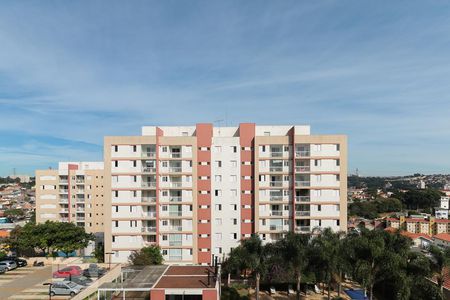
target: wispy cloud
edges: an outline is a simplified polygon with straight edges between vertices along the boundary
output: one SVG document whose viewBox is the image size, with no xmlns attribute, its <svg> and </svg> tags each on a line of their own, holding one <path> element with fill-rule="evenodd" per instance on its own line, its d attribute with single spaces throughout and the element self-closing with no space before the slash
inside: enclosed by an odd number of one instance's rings
<svg viewBox="0 0 450 300">
<path fill-rule="evenodd" d="M 446 172 L 450 167 L 450 161 L 444 156 L 450 151 L 450 86 L 448 82 L 450 75 L 450 49 L 449 4 L 441 2 L 425 3 L 418 1 L 399 2 L 381 1 L 371 3 L 356 1 L 301 2 L 219 1 L 197 2 L 119 1 L 60 2 L 42 1 L 37 5 L 4 0 L 0 6 L 0 150 L 0 174 L 6 175 L 15 165 L 30 173 L 34 168 L 54 164 L 59 160 L 101 159 L 103 135 L 139 134 L 141 125 L 158 124 L 168 125 L 212 121 L 226 118 L 228 124 L 250 121 L 273 124 L 288 123 L 311 124 L 314 133 L 344 133 L 349 135 L 351 169 L 358 167 L 364 174 L 398 174 L 414 172 Z"/>
</svg>

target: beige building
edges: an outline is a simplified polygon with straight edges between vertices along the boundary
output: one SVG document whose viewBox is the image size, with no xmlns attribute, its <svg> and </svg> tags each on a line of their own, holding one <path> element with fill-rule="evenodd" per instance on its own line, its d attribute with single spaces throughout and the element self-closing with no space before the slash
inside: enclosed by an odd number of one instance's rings
<svg viewBox="0 0 450 300">
<path fill-rule="evenodd" d="M 36 222 L 41 223 L 47 221 L 74 222 L 79 226 L 83 226 L 87 232 L 96 234 L 96 236 L 102 238 L 104 231 L 104 216 L 105 212 L 104 187 L 104 179 L 103 162 L 60 162 L 58 169 L 36 170 Z"/>
</svg>

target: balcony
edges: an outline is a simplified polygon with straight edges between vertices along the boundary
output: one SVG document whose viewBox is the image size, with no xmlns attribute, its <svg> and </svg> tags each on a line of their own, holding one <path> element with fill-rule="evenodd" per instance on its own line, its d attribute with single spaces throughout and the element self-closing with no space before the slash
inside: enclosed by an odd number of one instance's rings
<svg viewBox="0 0 450 300">
<path fill-rule="evenodd" d="M 270 172 L 281 172 L 283 171 L 283 167 L 281 166 L 271 166 L 270 168 Z"/>
<path fill-rule="evenodd" d="M 270 196 L 270 201 L 283 201 L 283 196 L 279 195 L 280 196 Z"/>
<path fill-rule="evenodd" d="M 142 217 L 147 218 L 156 218 L 156 211 L 151 211 L 147 212 L 142 212 Z"/>
<path fill-rule="evenodd" d="M 60 218 L 61 222 L 67 222 L 70 220 L 67 218 Z"/>
<path fill-rule="evenodd" d="M 59 199 L 59 203 L 68 203 L 68 199 Z"/>
<path fill-rule="evenodd" d="M 75 192 L 78 194 L 84 194 L 85 192 L 85 190 L 83 189 L 79 189 Z"/>
<path fill-rule="evenodd" d="M 300 173 L 303 172 L 310 172 L 310 166 L 296 166 L 295 169 L 295 171 Z"/>
<path fill-rule="evenodd" d="M 171 231 L 182 231 L 182 226 L 170 226 L 169 229 Z"/>
<path fill-rule="evenodd" d="M 79 184 L 84 184 L 84 179 L 76 179 L 76 183 Z"/>
<path fill-rule="evenodd" d="M 156 197 L 149 197 L 143 196 L 142 198 L 142 202 L 151 203 L 152 203 L 156 202 Z"/>
<path fill-rule="evenodd" d="M 179 241 L 169 241 L 169 246 L 182 246 L 182 242 L 181 240 Z"/>
<path fill-rule="evenodd" d="M 182 167 L 169 167 L 169 172 L 174 173 L 178 173 L 182 172 Z"/>
<path fill-rule="evenodd" d="M 141 186 L 143 187 L 141 188 L 156 188 L 156 182 L 142 182 Z"/>
<path fill-rule="evenodd" d="M 85 198 L 83 197 L 77 197 L 76 200 L 76 202 L 84 202 L 85 200 Z"/>
<path fill-rule="evenodd" d="M 152 246 L 156 245 L 156 241 L 144 241 L 143 244 L 144 242 L 144 246 Z"/>
<path fill-rule="evenodd" d="M 182 197 L 180 196 L 171 196 L 169 199 L 170 202 L 182 202 Z"/>
<path fill-rule="evenodd" d="M 79 221 L 85 221 L 85 217 L 76 217 L 76 220 Z"/>
<path fill-rule="evenodd" d="M 153 233 L 151 232 L 156 232 L 156 227 L 142 227 L 141 230 L 143 232 L 148 232 Z M 150 242 L 153 243 L 155 242 Z"/>
<path fill-rule="evenodd" d="M 69 212 L 68 208 L 62 208 L 59 212 L 63 214 L 68 213 Z"/>
<path fill-rule="evenodd" d="M 77 207 L 76 210 L 78 212 L 84 212 L 85 210 L 85 208 Z"/>
<path fill-rule="evenodd" d="M 296 151 L 296 157 L 309 157 L 310 155 L 310 151 Z"/>
<path fill-rule="evenodd" d="M 143 167 L 142 169 L 142 173 L 156 173 L 156 168 L 152 167 Z"/>
<path fill-rule="evenodd" d="M 283 226 L 281 225 L 270 225 L 269 229 L 272 231 L 281 231 L 283 230 Z"/>
<path fill-rule="evenodd" d="M 306 233 L 310 232 L 310 226 L 296 226 L 295 229 L 295 231 Z"/>
<path fill-rule="evenodd" d="M 182 183 L 181 181 L 179 182 L 170 182 L 170 187 L 177 188 L 182 187 Z"/>
<path fill-rule="evenodd" d="M 296 181 L 295 184 L 295 186 L 300 187 L 309 187 L 310 185 L 310 181 Z"/>
<path fill-rule="evenodd" d="M 310 211 L 297 211 L 295 212 L 296 216 L 310 216 Z"/>
<path fill-rule="evenodd" d="M 181 152 L 171 152 L 170 155 L 171 158 L 181 158 Z"/>
<path fill-rule="evenodd" d="M 296 196 L 295 199 L 296 202 L 310 202 L 310 196 Z"/>
<path fill-rule="evenodd" d="M 272 211 L 271 212 L 271 216 L 281 216 L 283 215 L 283 211 L 281 210 L 274 210 Z"/>
<path fill-rule="evenodd" d="M 270 187 L 282 187 L 283 185 L 283 181 L 271 181 L 270 183 Z"/>
<path fill-rule="evenodd" d="M 68 189 L 60 189 L 59 192 L 61 194 L 68 194 Z"/>
<path fill-rule="evenodd" d="M 141 157 L 144 158 L 156 158 L 156 152 L 142 152 Z"/>
<path fill-rule="evenodd" d="M 283 156 L 283 152 L 277 151 L 273 151 L 275 152 L 270 152 L 270 156 L 273 157 L 281 157 Z"/>
<path fill-rule="evenodd" d="M 169 211 L 169 216 L 173 217 L 182 216 L 182 211 Z"/>
</svg>

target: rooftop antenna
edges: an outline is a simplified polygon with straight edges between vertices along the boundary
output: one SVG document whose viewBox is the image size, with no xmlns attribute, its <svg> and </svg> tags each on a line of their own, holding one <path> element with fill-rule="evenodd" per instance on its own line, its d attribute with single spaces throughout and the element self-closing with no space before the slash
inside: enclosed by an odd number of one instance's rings
<svg viewBox="0 0 450 300">
<path fill-rule="evenodd" d="M 220 131 L 221 123 L 225 120 L 221 119 L 218 119 L 220 120 L 215 120 L 214 123 L 218 123 L 218 131 L 220 137 Z"/>
<path fill-rule="evenodd" d="M 356 168 L 356 176 L 359 177 L 359 170 L 360 169 Z"/>
<path fill-rule="evenodd" d="M 16 177 L 16 168 L 13 168 L 13 176 Z"/>
</svg>

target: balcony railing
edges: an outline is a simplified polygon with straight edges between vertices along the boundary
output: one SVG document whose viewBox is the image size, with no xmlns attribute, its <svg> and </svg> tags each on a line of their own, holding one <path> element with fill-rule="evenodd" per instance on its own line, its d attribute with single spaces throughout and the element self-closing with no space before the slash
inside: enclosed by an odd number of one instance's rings
<svg viewBox="0 0 450 300">
<path fill-rule="evenodd" d="M 168 262 L 169 261 L 182 261 L 182 256 L 169 256 Z"/>
<path fill-rule="evenodd" d="M 76 220 L 79 221 L 84 221 L 85 219 L 85 217 L 76 217 Z"/>
<path fill-rule="evenodd" d="M 281 157 L 283 156 L 283 152 L 275 151 L 274 152 L 270 152 L 270 156 L 273 157 Z"/>
<path fill-rule="evenodd" d="M 296 211 L 295 214 L 296 212 L 296 216 L 310 216 L 310 211 Z"/>
<path fill-rule="evenodd" d="M 149 212 L 142 212 L 142 217 L 156 218 L 156 211 L 151 211 Z"/>
<path fill-rule="evenodd" d="M 283 185 L 283 181 L 271 181 L 270 184 L 271 187 L 282 187 Z"/>
<path fill-rule="evenodd" d="M 270 196 L 270 201 L 283 201 L 283 196 L 279 195 L 281 196 Z"/>
<path fill-rule="evenodd" d="M 142 227 L 141 230 L 143 232 L 156 232 L 156 227 Z"/>
<path fill-rule="evenodd" d="M 67 194 L 68 193 L 68 189 L 61 189 L 60 188 L 59 193 L 63 194 Z"/>
<path fill-rule="evenodd" d="M 60 179 L 59 184 L 67 185 L 68 184 L 68 180 L 67 179 L 65 180 L 61 180 Z"/>
<path fill-rule="evenodd" d="M 76 182 L 78 184 L 84 184 L 84 179 L 77 179 Z"/>
<path fill-rule="evenodd" d="M 295 198 L 296 202 L 310 202 L 310 196 L 296 196 Z"/>
<path fill-rule="evenodd" d="M 309 157 L 310 155 L 310 151 L 296 151 L 296 156 L 299 157 Z"/>
<path fill-rule="evenodd" d="M 296 180 L 295 185 L 301 187 L 305 187 L 310 186 L 310 181 L 297 181 Z"/>
<path fill-rule="evenodd" d="M 170 226 L 169 229 L 171 231 L 182 231 L 182 226 Z"/>
<path fill-rule="evenodd" d="M 281 225 L 270 225 L 270 227 L 269 227 L 271 231 L 281 231 L 283 230 L 283 226 Z"/>
<path fill-rule="evenodd" d="M 145 158 L 155 158 L 156 156 L 156 152 L 142 152 L 142 157 Z"/>
<path fill-rule="evenodd" d="M 177 173 L 182 172 L 182 167 L 169 167 L 169 172 Z"/>
<path fill-rule="evenodd" d="M 61 222 L 67 222 L 70 220 L 67 218 L 60 218 Z"/>
<path fill-rule="evenodd" d="M 156 168 L 152 167 L 146 167 L 142 168 L 142 173 L 156 173 Z"/>
<path fill-rule="evenodd" d="M 181 152 L 171 152 L 170 154 L 171 158 L 181 158 Z"/>
<path fill-rule="evenodd" d="M 182 241 L 169 241 L 169 246 L 182 246 Z"/>
<path fill-rule="evenodd" d="M 68 203 L 68 199 L 59 199 L 59 203 Z"/>
<path fill-rule="evenodd" d="M 85 198 L 83 197 L 77 197 L 76 200 L 76 202 L 84 202 L 85 200 Z"/>
<path fill-rule="evenodd" d="M 85 192 L 85 190 L 83 189 L 79 189 L 75 192 L 78 194 L 84 194 Z"/>
<path fill-rule="evenodd" d="M 182 216 L 182 211 L 169 211 L 169 216 Z"/>
<path fill-rule="evenodd" d="M 295 171 L 298 172 L 310 172 L 310 166 L 296 166 Z"/>
<path fill-rule="evenodd" d="M 295 229 L 295 231 L 302 232 L 310 232 L 310 226 L 296 226 Z"/>
<path fill-rule="evenodd" d="M 76 211 L 79 212 L 84 212 L 85 210 L 85 208 L 81 208 L 80 207 L 76 208 Z"/>
<path fill-rule="evenodd" d="M 156 202 L 156 197 L 147 197 L 143 196 L 142 198 L 142 202 L 148 202 L 153 203 L 151 202 Z"/>
<path fill-rule="evenodd" d="M 62 209 L 61 208 L 60 213 L 67 213 L 70 211 L 67 209 Z"/>
<path fill-rule="evenodd" d="M 270 172 L 281 172 L 283 171 L 283 167 L 270 167 Z"/>
<path fill-rule="evenodd" d="M 182 187 L 182 182 L 170 182 L 170 187 Z"/>
<path fill-rule="evenodd" d="M 170 202 L 180 202 L 182 201 L 182 197 L 180 196 L 171 196 L 169 199 Z"/>
<path fill-rule="evenodd" d="M 155 188 L 156 186 L 156 182 L 142 182 L 142 187 L 145 188 Z"/>
<path fill-rule="evenodd" d="M 273 216 L 282 216 L 283 212 L 284 211 L 278 210 L 280 211 L 274 210 L 271 212 L 272 217 Z"/>
</svg>

